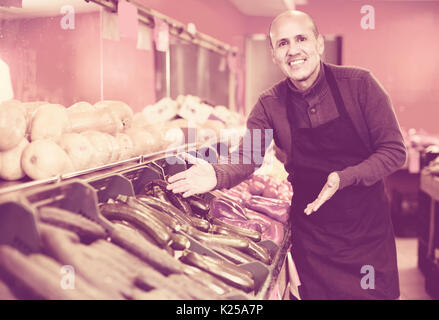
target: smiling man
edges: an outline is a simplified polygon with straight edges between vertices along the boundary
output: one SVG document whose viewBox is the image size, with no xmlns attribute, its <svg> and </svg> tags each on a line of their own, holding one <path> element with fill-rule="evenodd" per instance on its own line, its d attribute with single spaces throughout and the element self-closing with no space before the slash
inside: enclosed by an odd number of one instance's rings
<svg viewBox="0 0 439 320">
<path fill-rule="evenodd" d="M 276 17 L 270 26 L 270 37 L 273 60 L 287 77 L 262 94 L 247 119 L 248 134 L 261 139 L 260 150 L 247 150 L 243 142 L 237 150 L 241 163 L 211 164 L 186 155 L 186 159 L 197 163 L 189 169 L 169 178 L 169 188 L 186 196 L 209 191 L 215 188 L 230 188 L 249 177 L 260 164 L 251 160 L 251 154 L 265 151 L 267 146 L 264 133 L 273 132 L 274 143 L 286 154 L 285 166 L 294 190 L 290 215 L 292 253 L 302 285 L 298 288 L 302 299 L 395 299 L 399 297 L 399 288 L 395 242 L 388 201 L 384 189 L 383 178 L 402 167 L 406 160 L 406 151 L 401 132 L 388 95 L 369 71 L 358 67 L 338 66 L 322 62 L 321 57 L 324 51 L 324 41 L 313 20 L 308 14 L 298 11 L 287 11 Z M 253 135 L 255 131 L 263 134 Z"/>
</svg>

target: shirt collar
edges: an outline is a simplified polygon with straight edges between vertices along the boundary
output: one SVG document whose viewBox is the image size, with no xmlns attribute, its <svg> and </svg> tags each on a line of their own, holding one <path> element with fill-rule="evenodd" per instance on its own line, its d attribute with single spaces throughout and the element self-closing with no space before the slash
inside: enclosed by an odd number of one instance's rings
<svg viewBox="0 0 439 320">
<path fill-rule="evenodd" d="M 317 95 L 322 92 L 323 87 L 324 89 L 325 83 L 325 75 L 324 66 L 323 62 L 320 62 L 320 68 L 319 73 L 316 80 L 312 85 L 312 86 L 304 91 L 301 91 L 297 89 L 289 78 L 287 78 L 287 81 L 289 89 L 291 90 L 293 94 L 298 95 L 303 97 L 308 96 L 312 96 Z"/>
</svg>

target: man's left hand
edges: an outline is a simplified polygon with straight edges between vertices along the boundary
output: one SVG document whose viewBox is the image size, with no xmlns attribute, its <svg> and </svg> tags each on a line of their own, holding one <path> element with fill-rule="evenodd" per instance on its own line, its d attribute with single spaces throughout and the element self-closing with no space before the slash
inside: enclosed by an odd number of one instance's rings
<svg viewBox="0 0 439 320">
<path fill-rule="evenodd" d="M 340 179 L 339 175 L 335 172 L 333 172 L 329 174 L 327 181 L 322 190 L 318 196 L 317 199 L 312 202 L 313 203 L 308 204 L 304 212 L 308 215 L 312 213 L 317 211 L 320 207 L 334 195 L 339 188 L 340 183 Z"/>
</svg>

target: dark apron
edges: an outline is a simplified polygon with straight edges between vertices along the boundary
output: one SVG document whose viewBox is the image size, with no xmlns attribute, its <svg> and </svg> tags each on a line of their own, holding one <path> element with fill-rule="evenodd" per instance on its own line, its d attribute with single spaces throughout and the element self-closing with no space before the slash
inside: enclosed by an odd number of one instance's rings
<svg viewBox="0 0 439 320">
<path fill-rule="evenodd" d="M 292 159 L 287 168 L 294 192 L 291 209 L 292 253 L 302 285 L 299 290 L 302 299 L 396 299 L 399 295 L 399 285 L 394 234 L 390 218 L 390 211 L 382 180 L 371 186 L 349 186 L 336 192 L 333 197 L 320 207 L 318 211 L 308 216 L 304 212 L 307 205 L 315 200 L 326 182 L 329 173 L 360 163 L 370 155 L 359 136 L 348 114 L 334 77 L 330 69 L 324 64 L 326 78 L 337 106 L 339 117 L 315 128 L 300 128 L 295 125 L 294 99 L 292 91 L 287 96 L 287 102 L 292 141 Z"/>
</svg>

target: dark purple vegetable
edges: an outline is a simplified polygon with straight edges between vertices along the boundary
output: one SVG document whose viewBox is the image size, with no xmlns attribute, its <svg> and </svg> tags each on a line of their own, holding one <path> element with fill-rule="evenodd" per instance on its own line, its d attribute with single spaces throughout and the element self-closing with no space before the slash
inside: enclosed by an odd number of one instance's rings
<svg viewBox="0 0 439 320">
<path fill-rule="evenodd" d="M 237 227 L 249 230 L 253 230 L 259 232 L 257 233 L 262 233 L 261 223 L 257 221 L 251 220 L 244 220 L 232 219 L 225 217 L 221 217 L 217 218 L 214 218 L 214 222 L 218 221 L 218 220 L 228 225 Z"/>
<path fill-rule="evenodd" d="M 137 196 L 135 197 L 143 203 L 163 212 L 174 217 L 176 219 L 181 223 L 184 224 L 190 224 L 191 222 L 190 218 L 185 214 L 178 209 L 174 207 L 174 206 L 167 202 L 165 202 L 157 198 L 150 196 Z"/>
<path fill-rule="evenodd" d="M 289 218 L 289 213 L 290 205 L 287 201 L 267 198 L 262 197 L 258 196 L 253 196 L 246 204 L 247 207 L 253 210 L 261 212 L 278 221 L 286 224 Z"/>
<path fill-rule="evenodd" d="M 284 226 L 280 223 L 276 221 L 273 221 L 269 228 L 264 232 L 263 231 L 261 240 L 270 240 L 280 246 L 281 245 L 284 238 Z"/>
<path fill-rule="evenodd" d="M 257 181 L 251 181 L 249 184 L 249 192 L 254 195 L 261 195 L 263 192 L 265 188 L 265 184 L 263 182 Z"/>
<path fill-rule="evenodd" d="M 218 226 L 225 228 L 226 231 L 237 234 L 237 235 L 246 237 L 252 240 L 257 242 L 261 240 L 261 226 L 256 222 L 252 222 L 248 220 L 229 219 L 229 218 L 222 217 L 220 218 L 212 218 L 212 222 L 211 231 L 216 232 L 215 227 Z"/>
<path fill-rule="evenodd" d="M 145 194 L 151 196 L 155 197 L 165 202 L 169 202 L 170 201 L 168 197 L 166 188 L 167 182 L 157 179 L 156 180 L 152 180 L 152 181 L 145 185 Z"/>
<path fill-rule="evenodd" d="M 210 203 L 199 196 L 195 195 L 192 196 L 185 199 L 189 204 L 194 214 L 200 217 L 207 217 L 205 216 L 209 213 L 210 207 Z"/>
<path fill-rule="evenodd" d="M 252 221 L 257 222 L 261 225 L 262 231 L 263 232 L 270 227 L 271 223 L 276 221 L 265 214 L 258 212 L 248 208 L 245 209 L 246 212 L 246 216 Z"/>
<path fill-rule="evenodd" d="M 252 194 L 246 190 L 241 190 L 233 188 L 232 189 L 223 191 L 227 194 L 235 198 L 236 198 L 240 199 L 239 204 L 241 205 L 243 204 L 251 198 Z"/>
<path fill-rule="evenodd" d="M 183 212 L 188 215 L 193 215 L 191 207 L 187 201 L 179 194 L 176 194 L 166 188 L 169 183 L 165 181 L 160 179 L 156 179 L 151 181 L 145 185 L 145 194 L 153 196 L 165 202 L 171 203 L 174 206 Z"/>
<path fill-rule="evenodd" d="M 244 209 L 236 204 L 234 204 L 230 201 L 225 199 L 219 199 L 217 198 L 212 200 L 211 207 L 209 214 L 210 216 L 218 218 L 221 217 L 225 217 L 233 219 L 236 219 L 247 220 L 246 216 L 245 215 Z"/>
</svg>

